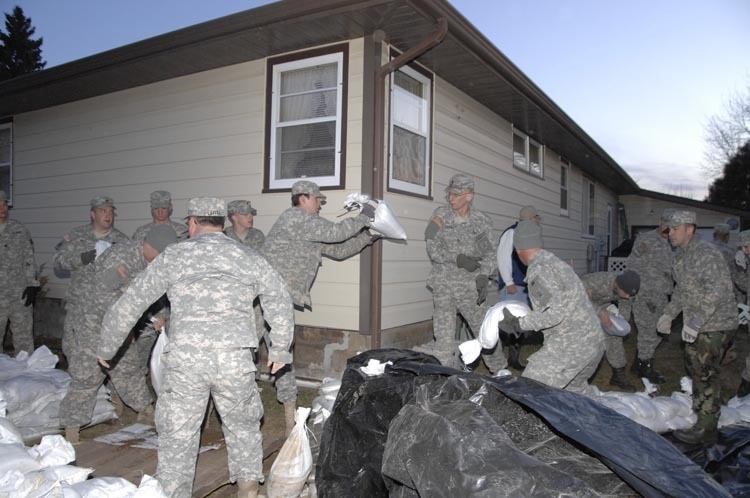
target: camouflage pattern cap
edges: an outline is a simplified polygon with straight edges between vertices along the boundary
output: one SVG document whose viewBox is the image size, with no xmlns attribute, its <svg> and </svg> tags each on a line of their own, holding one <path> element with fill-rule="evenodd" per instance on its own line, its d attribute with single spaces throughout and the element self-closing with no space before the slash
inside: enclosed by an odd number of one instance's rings
<svg viewBox="0 0 750 498">
<path fill-rule="evenodd" d="M 662 213 L 660 220 L 662 224 L 667 224 L 669 221 L 672 215 L 676 210 L 675 208 L 666 208 Z"/>
<path fill-rule="evenodd" d="M 0 190 L 0 202 L 4 202 L 3 201 L 7 202 L 8 198 L 6 193 L 4 190 Z"/>
<path fill-rule="evenodd" d="M 730 228 L 729 224 L 724 223 L 720 223 L 714 226 L 714 233 L 717 234 L 721 235 L 725 235 L 730 233 Z"/>
<path fill-rule="evenodd" d="M 695 212 L 691 211 L 683 210 L 674 210 L 671 214 L 670 218 L 665 224 L 670 227 L 675 227 L 686 224 L 696 224 L 696 216 Z"/>
<path fill-rule="evenodd" d="M 227 211 L 225 201 L 222 199 L 211 197 L 200 197 L 196 198 L 191 198 L 188 203 L 188 209 L 187 216 L 226 217 Z"/>
<path fill-rule="evenodd" d="M 171 203 L 171 196 L 170 192 L 161 190 L 159 191 L 155 191 L 150 194 L 150 203 L 152 209 L 162 208 L 166 208 L 170 207 Z"/>
<path fill-rule="evenodd" d="M 115 208 L 113 199 L 107 196 L 97 195 L 92 198 L 90 202 L 91 210 L 95 209 L 109 206 Z"/>
<path fill-rule="evenodd" d="M 475 185 L 474 180 L 467 175 L 459 173 L 455 175 L 450 179 L 449 183 L 445 189 L 446 193 L 450 193 L 459 194 L 468 191 L 474 191 Z"/>
<path fill-rule="evenodd" d="M 322 203 L 324 203 L 327 197 L 321 193 L 319 186 L 315 182 L 305 180 L 301 180 L 296 182 L 292 185 L 291 195 L 305 194 L 311 197 L 315 197 L 320 198 Z"/>
<path fill-rule="evenodd" d="M 257 210 L 251 206 L 251 201 L 247 200 L 235 200 L 229 202 L 227 206 L 227 211 L 228 215 L 238 214 L 245 215 L 250 214 L 255 215 L 257 214 Z"/>
<path fill-rule="evenodd" d="M 514 231 L 513 238 L 513 243 L 516 250 L 523 250 L 543 247 L 542 233 L 542 229 L 540 225 L 529 220 L 525 220 L 519 222 Z"/>
<path fill-rule="evenodd" d="M 739 240 L 740 244 L 744 246 L 746 245 L 750 245 L 750 230 L 745 230 L 739 233 Z"/>
</svg>

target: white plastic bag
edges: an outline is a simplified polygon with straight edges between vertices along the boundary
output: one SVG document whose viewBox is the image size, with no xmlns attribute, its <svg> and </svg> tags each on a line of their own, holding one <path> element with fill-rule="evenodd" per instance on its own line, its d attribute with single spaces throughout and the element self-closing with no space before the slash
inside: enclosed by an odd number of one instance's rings
<svg viewBox="0 0 750 498">
<path fill-rule="evenodd" d="M 295 425 L 289 437 L 280 450 L 277 458 L 272 466 L 266 487 L 267 498 L 298 498 L 312 469 L 312 455 L 307 432 L 306 421 L 310 412 L 310 408 L 299 407 L 295 419 Z"/>
<path fill-rule="evenodd" d="M 375 205 L 374 219 L 370 224 L 370 228 L 380 233 L 386 238 L 406 240 L 407 236 L 405 231 L 393 212 L 383 200 L 375 200 L 364 194 L 358 193 L 352 193 L 347 196 L 343 207 L 350 210 L 358 207 L 361 213 L 361 207 L 368 202 Z"/>
<path fill-rule="evenodd" d="M 150 372 L 152 385 L 157 396 L 161 393 L 164 373 L 163 374 L 162 354 L 168 343 L 168 338 L 163 328 L 152 350 L 150 361 Z"/>
</svg>

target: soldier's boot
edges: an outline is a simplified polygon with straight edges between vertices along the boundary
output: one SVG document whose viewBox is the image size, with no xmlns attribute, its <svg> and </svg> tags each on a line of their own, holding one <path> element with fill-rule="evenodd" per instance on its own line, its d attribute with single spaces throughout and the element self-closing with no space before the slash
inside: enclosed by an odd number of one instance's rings
<svg viewBox="0 0 750 498">
<path fill-rule="evenodd" d="M 295 424 L 296 408 L 296 403 L 293 401 L 289 402 L 284 402 L 284 409 L 286 429 L 286 437 L 290 437 L 289 436 Z"/>
<path fill-rule="evenodd" d="M 627 376 L 625 366 L 620 368 L 612 368 L 612 375 L 609 384 L 617 387 L 626 392 L 635 392 L 636 390 L 635 386 L 629 382 Z"/>
<path fill-rule="evenodd" d="M 137 418 L 137 422 L 140 423 L 153 426 L 154 424 L 154 417 L 155 413 L 153 404 L 146 407 L 138 413 Z"/>
<path fill-rule="evenodd" d="M 122 400 L 116 392 L 112 390 L 110 397 L 117 418 L 121 418 L 124 410 L 124 404 Z"/>
<path fill-rule="evenodd" d="M 699 415 L 697 423 L 692 427 L 688 429 L 682 429 L 673 431 L 673 436 L 678 440 L 687 444 L 700 444 L 706 446 L 710 446 L 716 443 L 718 436 L 717 423 L 718 425 L 718 416 Z"/>
<path fill-rule="evenodd" d="M 520 348 L 518 343 L 514 343 L 509 346 L 508 353 L 508 364 L 513 368 L 521 371 L 525 369 L 526 364 L 522 363 L 520 359 Z"/>
<path fill-rule="evenodd" d="M 257 480 L 237 480 L 238 488 L 237 498 L 258 498 L 258 489 L 259 485 Z"/>
<path fill-rule="evenodd" d="M 737 392 L 737 397 L 742 397 L 746 396 L 750 394 L 750 382 L 746 380 L 743 378 Z"/>
<path fill-rule="evenodd" d="M 80 430 L 80 426 L 69 426 L 65 428 L 65 438 L 70 444 L 75 445 L 80 444 L 80 436 L 79 434 Z"/>
<path fill-rule="evenodd" d="M 643 378 L 644 377 L 654 384 L 661 384 L 665 382 L 665 378 L 659 371 L 654 368 L 652 359 L 646 360 L 638 359 L 637 373 L 639 377 Z"/>
</svg>

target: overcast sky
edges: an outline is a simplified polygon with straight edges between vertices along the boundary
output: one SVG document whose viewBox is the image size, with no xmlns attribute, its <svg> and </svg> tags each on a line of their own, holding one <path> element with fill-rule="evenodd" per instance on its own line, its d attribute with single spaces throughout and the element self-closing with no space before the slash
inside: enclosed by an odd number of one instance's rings
<svg viewBox="0 0 750 498">
<path fill-rule="evenodd" d="M 452 4 L 614 158 L 642 188 L 703 200 L 710 182 L 702 170 L 705 141 L 704 125 L 711 116 L 722 114 L 726 100 L 750 86 L 750 0 L 452 0 Z M 0 11 L 7 13 L 20 4 L 43 40 L 43 56 L 50 67 L 198 23 L 267 3 L 263 1 L 211 0 L 0 0 Z"/>
</svg>

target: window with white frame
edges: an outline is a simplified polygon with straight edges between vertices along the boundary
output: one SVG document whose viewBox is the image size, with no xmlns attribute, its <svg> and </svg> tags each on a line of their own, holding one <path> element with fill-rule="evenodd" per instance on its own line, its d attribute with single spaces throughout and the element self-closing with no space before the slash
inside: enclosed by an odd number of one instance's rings
<svg viewBox="0 0 750 498">
<path fill-rule="evenodd" d="M 12 176 L 12 168 L 13 152 L 12 148 L 13 142 L 13 126 L 12 122 L 0 123 L 0 190 L 5 191 L 8 198 L 8 205 L 12 204 L 12 194 L 11 190 Z"/>
<path fill-rule="evenodd" d="M 347 47 L 340 45 L 315 52 L 268 60 L 268 71 L 270 95 L 270 111 L 267 115 L 267 132 L 266 174 L 264 182 L 266 190 L 282 190 L 291 188 L 292 184 L 301 179 L 312 180 L 322 187 L 331 186 L 344 187 L 344 156 L 345 144 Z"/>
<path fill-rule="evenodd" d="M 513 163 L 514 167 L 525 171 L 532 175 L 540 178 L 544 178 L 544 150 L 543 146 L 520 131 L 514 128 L 513 131 Z"/>
<path fill-rule="evenodd" d="M 413 67 L 405 66 L 392 74 L 390 100 L 390 129 L 388 190 L 430 197 L 431 173 L 432 84 L 432 76 L 425 71 L 419 71 Z"/>
<path fill-rule="evenodd" d="M 595 184 L 589 179 L 584 177 L 583 180 L 582 216 L 582 230 L 584 235 L 591 236 L 595 236 Z"/>
<path fill-rule="evenodd" d="M 561 215 L 568 216 L 568 187 L 570 164 L 566 161 L 561 159 L 560 187 L 560 209 Z"/>
</svg>

